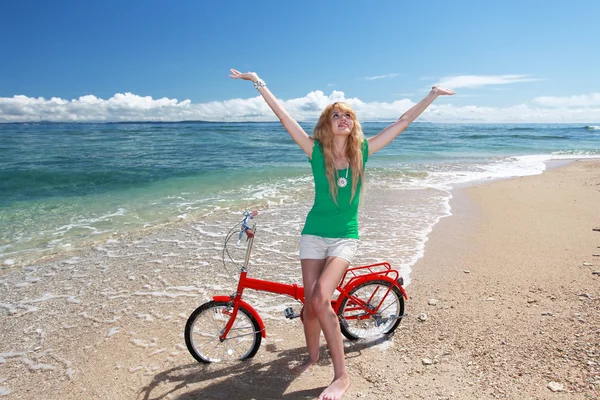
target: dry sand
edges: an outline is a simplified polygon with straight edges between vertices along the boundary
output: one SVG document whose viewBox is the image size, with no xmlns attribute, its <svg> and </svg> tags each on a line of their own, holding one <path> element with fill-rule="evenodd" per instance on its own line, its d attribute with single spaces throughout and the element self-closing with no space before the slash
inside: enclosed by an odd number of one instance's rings
<svg viewBox="0 0 600 400">
<path fill-rule="evenodd" d="M 344 399 L 600 399 L 600 276 L 592 274 L 600 269 L 600 226 L 600 161 L 577 162 L 536 176 L 507 180 L 455 191 L 452 206 L 453 216 L 440 220 L 431 235 L 423 258 L 413 267 L 405 318 L 391 339 L 346 343 L 346 354 L 352 384 Z M 319 364 L 297 379 L 288 372 L 288 366 L 304 357 L 302 330 L 298 320 L 265 319 L 268 337 L 253 361 L 222 365 L 198 365 L 183 347 L 182 332 L 187 316 L 202 298 L 230 292 L 228 284 L 221 285 L 217 268 L 200 260 L 201 247 L 219 249 L 220 237 L 198 244 L 198 232 L 185 224 L 167 231 L 114 239 L 88 250 L 48 260 L 0 276 L 0 397 L 19 399 L 301 399 L 316 397 L 331 380 L 332 368 L 324 347 Z M 273 251 L 290 266 L 295 263 L 297 240 L 292 238 Z M 208 291 L 200 275 L 218 279 Z M 274 310 L 279 312 L 280 297 L 272 300 Z M 423 312 L 428 318 L 422 322 L 416 317 Z M 189 278 L 197 267 L 198 278 Z"/>
</svg>

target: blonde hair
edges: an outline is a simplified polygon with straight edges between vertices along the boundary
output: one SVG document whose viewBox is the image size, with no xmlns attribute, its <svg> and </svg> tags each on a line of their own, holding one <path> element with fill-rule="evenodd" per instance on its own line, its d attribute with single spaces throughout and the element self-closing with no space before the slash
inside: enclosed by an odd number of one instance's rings
<svg viewBox="0 0 600 400">
<path fill-rule="evenodd" d="M 364 136 L 361 125 L 356 118 L 356 114 L 348 104 L 344 102 L 336 102 L 327 106 L 323 111 L 314 129 L 313 135 L 314 139 L 318 140 L 322 147 L 322 152 L 325 160 L 326 174 L 329 183 L 330 195 L 337 206 L 338 185 L 337 187 L 338 172 L 333 159 L 334 146 L 330 115 L 332 112 L 337 111 L 350 114 L 353 121 L 353 128 L 346 142 L 346 153 L 352 173 L 352 193 L 350 203 L 354 199 L 356 192 L 358 181 L 363 179 L 364 174 L 363 167 L 363 155 L 362 151 Z"/>
</svg>

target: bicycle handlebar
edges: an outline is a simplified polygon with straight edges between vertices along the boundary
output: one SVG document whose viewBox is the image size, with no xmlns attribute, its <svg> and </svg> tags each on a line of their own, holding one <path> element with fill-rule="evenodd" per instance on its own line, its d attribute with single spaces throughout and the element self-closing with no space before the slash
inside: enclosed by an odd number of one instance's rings
<svg viewBox="0 0 600 400">
<path fill-rule="evenodd" d="M 238 238 L 238 243 L 240 242 L 242 238 L 245 232 L 248 238 L 253 238 L 254 234 L 251 227 L 249 225 L 249 221 L 258 214 L 258 210 L 256 210 L 250 211 L 244 211 L 244 219 L 242 220 L 241 229 Z"/>
</svg>

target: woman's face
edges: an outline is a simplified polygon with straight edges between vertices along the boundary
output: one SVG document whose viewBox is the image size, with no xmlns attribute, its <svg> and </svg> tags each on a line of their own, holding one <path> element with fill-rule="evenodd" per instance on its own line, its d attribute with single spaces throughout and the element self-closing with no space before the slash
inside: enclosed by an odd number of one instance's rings
<svg viewBox="0 0 600 400">
<path fill-rule="evenodd" d="M 354 122 L 352 116 L 349 112 L 345 112 L 338 109 L 334 109 L 330 114 L 331 129 L 334 135 L 349 136 L 352 131 L 354 126 Z"/>
</svg>

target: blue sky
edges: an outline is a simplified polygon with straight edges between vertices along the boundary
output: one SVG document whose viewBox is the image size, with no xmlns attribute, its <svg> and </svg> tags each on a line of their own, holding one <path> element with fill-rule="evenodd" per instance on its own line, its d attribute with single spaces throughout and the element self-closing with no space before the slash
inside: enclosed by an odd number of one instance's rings
<svg viewBox="0 0 600 400">
<path fill-rule="evenodd" d="M 274 120 L 270 110 L 263 104 L 249 82 L 228 79 L 228 68 L 256 71 L 297 119 L 314 119 L 323 106 L 334 100 L 347 100 L 363 119 L 394 119 L 423 96 L 431 85 L 438 83 L 454 88 L 458 95 L 439 99 L 421 118 L 432 121 L 547 122 L 600 122 L 600 50 L 598 27 L 600 2 L 596 1 L 465 1 L 404 2 L 400 1 L 295 2 L 267 1 L 250 2 L 174 1 L 19 1 L 0 3 L 0 77 L 0 122 L 40 120 Z"/>
</svg>

